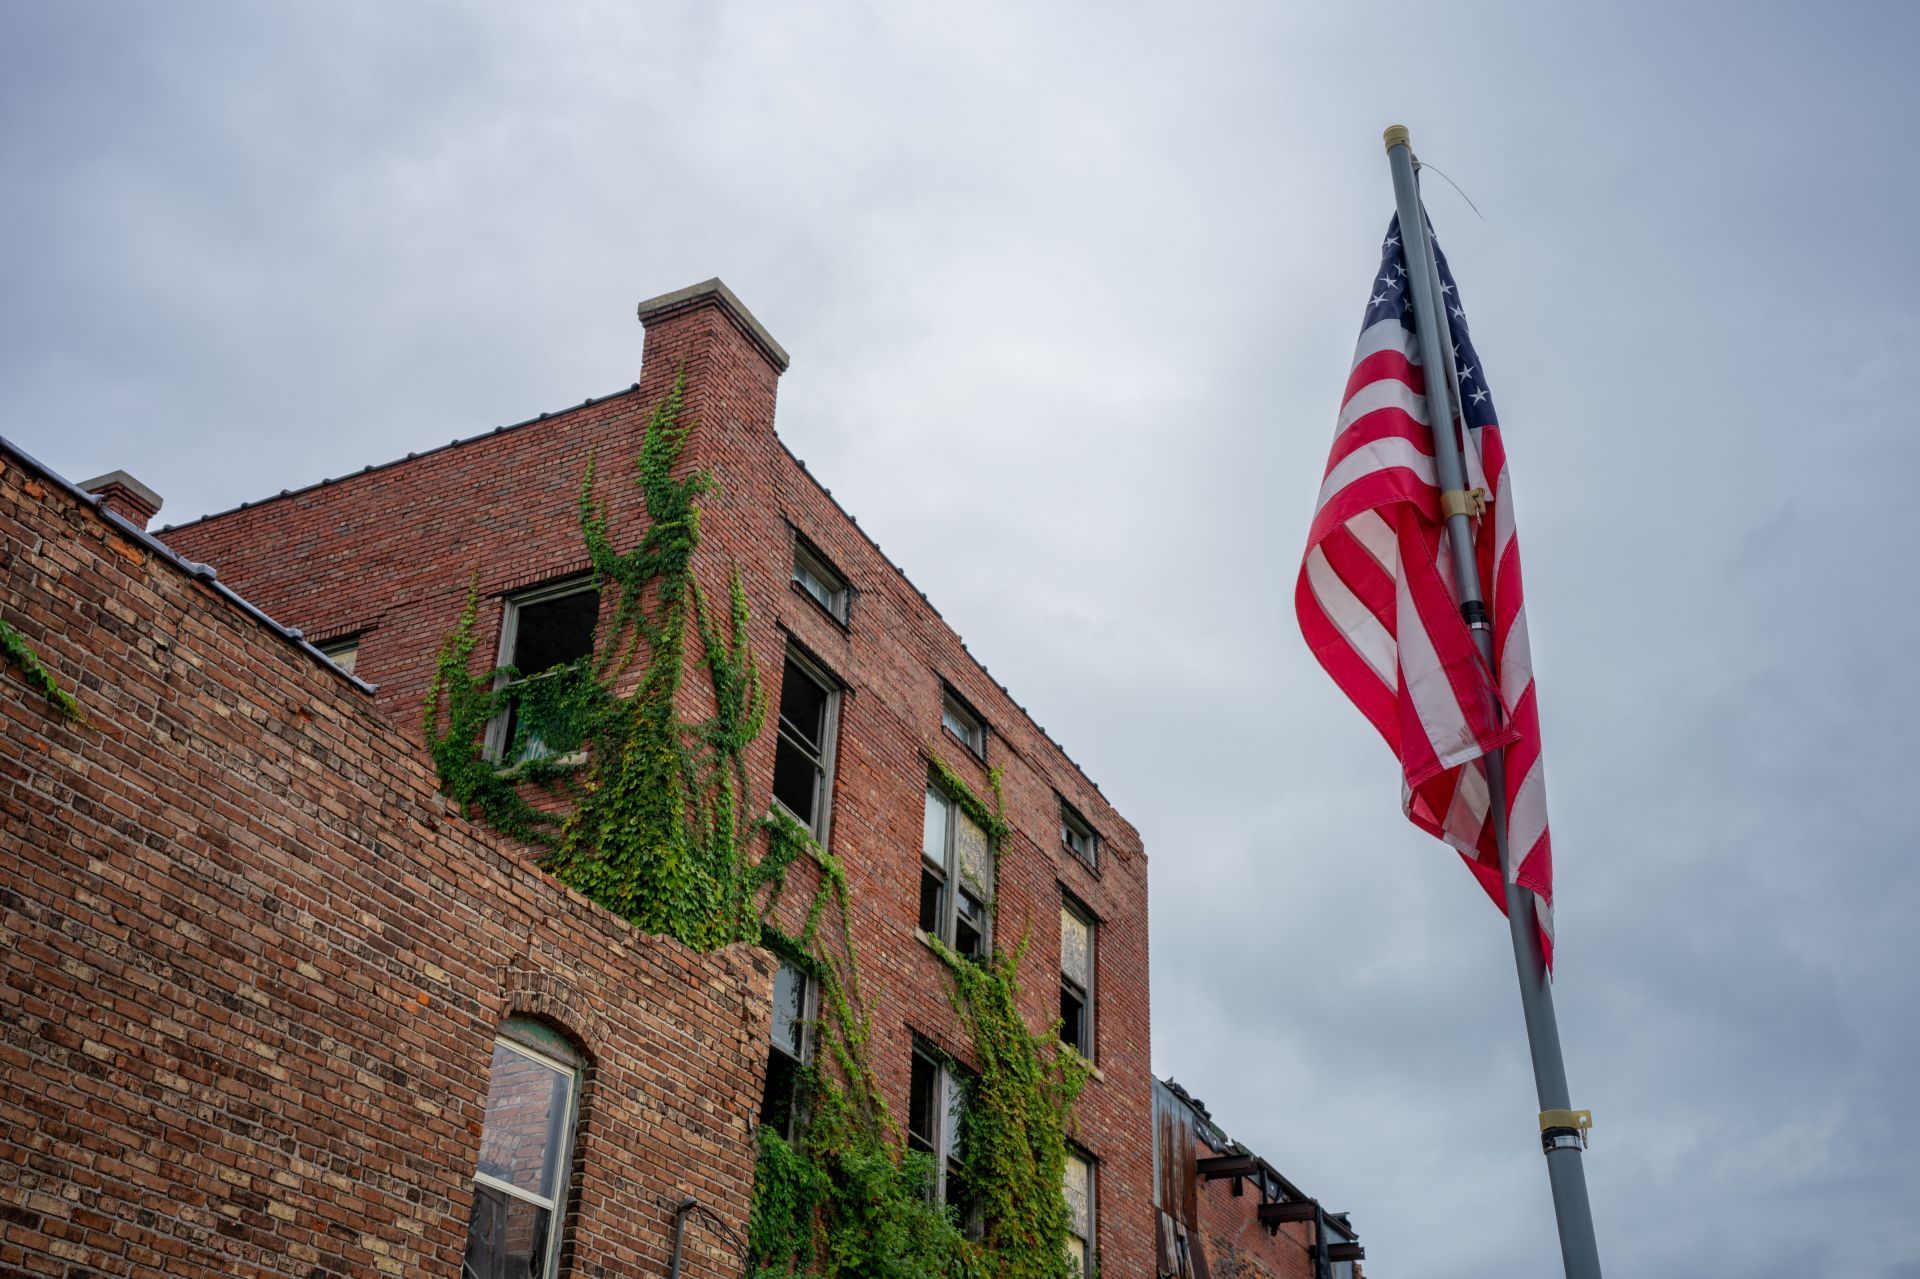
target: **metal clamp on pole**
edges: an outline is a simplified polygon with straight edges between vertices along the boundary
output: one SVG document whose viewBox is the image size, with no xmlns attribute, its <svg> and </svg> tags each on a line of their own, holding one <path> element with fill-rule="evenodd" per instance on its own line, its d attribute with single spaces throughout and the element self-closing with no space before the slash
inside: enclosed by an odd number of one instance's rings
<svg viewBox="0 0 1920 1279">
<path fill-rule="evenodd" d="M 1476 487 L 1471 490 L 1449 490 L 1441 492 L 1441 505 L 1443 516 L 1449 518 L 1459 514 L 1478 519 L 1485 513 L 1488 496 L 1484 488 Z"/>
<path fill-rule="evenodd" d="M 1586 1110 L 1551 1109 L 1540 1112 L 1539 1122 L 1544 1153 L 1550 1154 L 1557 1149 L 1586 1149 L 1588 1145 L 1588 1133 L 1592 1126 L 1591 1112 Z"/>
</svg>

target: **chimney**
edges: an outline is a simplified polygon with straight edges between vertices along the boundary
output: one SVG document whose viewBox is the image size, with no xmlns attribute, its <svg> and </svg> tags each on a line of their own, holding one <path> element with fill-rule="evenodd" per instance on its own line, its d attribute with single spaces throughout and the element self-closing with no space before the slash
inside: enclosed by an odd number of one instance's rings
<svg viewBox="0 0 1920 1279">
<path fill-rule="evenodd" d="M 161 496 L 123 470 L 117 470 L 82 482 L 77 487 L 88 493 L 98 495 L 102 506 L 126 519 L 142 531 L 164 503 Z"/>
<path fill-rule="evenodd" d="M 648 404 L 665 396 L 677 374 L 685 373 L 684 412 L 697 431 L 731 431 L 737 425 L 755 433 L 772 434 L 777 381 L 790 363 L 786 351 L 723 282 L 716 278 L 641 302 L 637 314 L 646 331 L 640 389 Z"/>
</svg>

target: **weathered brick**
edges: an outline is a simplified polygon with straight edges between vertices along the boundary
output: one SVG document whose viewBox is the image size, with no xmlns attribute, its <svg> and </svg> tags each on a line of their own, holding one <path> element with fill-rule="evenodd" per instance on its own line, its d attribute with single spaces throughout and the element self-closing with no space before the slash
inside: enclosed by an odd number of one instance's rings
<svg viewBox="0 0 1920 1279">
<path fill-rule="evenodd" d="M 126 1120 L 130 1143 L 161 1158 L 165 1187 L 117 1186 L 126 1203 L 217 1195 L 218 1170 L 173 1153 L 232 1152 L 286 1210 L 246 1218 L 257 1258 L 240 1264 L 221 1236 L 165 1218 L 130 1238 L 180 1267 L 305 1274 L 294 1244 L 344 1271 L 370 1272 L 376 1255 L 336 1230 L 347 1221 L 374 1232 L 408 1269 L 445 1274 L 464 1218 L 492 1025 L 514 1008 L 563 1021 L 596 1062 L 569 1226 L 576 1274 L 663 1273 L 667 1212 L 688 1191 L 745 1225 L 750 1120 L 758 1102 L 771 968 L 739 952 L 703 957 L 633 930 L 533 870 L 524 851 L 448 813 L 420 751 L 420 707 L 437 651 L 474 579 L 483 600 L 477 657 L 495 652 L 505 594 L 586 568 L 575 516 L 582 473 L 591 456 L 616 541 L 631 545 L 645 525 L 631 467 L 649 411 L 684 373 L 689 465 L 714 472 L 695 569 L 714 594 L 737 565 L 752 607 L 751 649 L 772 686 L 791 642 L 843 685 L 830 842 L 848 870 L 880 1083 L 896 1113 L 905 1114 L 911 1045 L 918 1036 L 970 1057 L 942 967 L 915 934 L 923 790 L 936 752 L 982 794 L 1000 768 L 1013 835 L 1000 863 L 995 906 L 1003 943 L 1029 938 L 1021 968 L 1029 1023 L 1043 1029 L 1058 1012 L 1058 907 L 1069 892 L 1098 917 L 1096 1078 L 1082 1095 L 1077 1140 L 1099 1160 L 1097 1221 L 1103 1274 L 1150 1277 L 1153 1239 L 1146 858 L 1137 832 L 969 652 L 956 633 L 774 435 L 779 357 L 730 299 L 709 292 L 649 315 L 641 380 L 629 390 L 463 443 L 161 533 L 275 618 L 320 639 L 359 634 L 358 674 L 379 686 L 370 700 L 155 556 L 127 559 L 93 514 L 10 466 L 0 528 L 28 572 L 10 572 L 5 603 L 67 681 L 82 682 L 109 735 L 59 725 L 12 683 L 5 728 L 23 763 L 0 766 L 7 857 L 38 868 L 5 926 L 44 948 L 40 1015 L 70 1042 L 28 1048 L 27 1089 L 46 1088 L 96 1041 L 146 1109 Z M 844 627 L 789 583 L 796 532 L 857 592 Z M 942 685 L 957 691 L 990 727 L 984 764 L 941 730 Z M 1063 850 L 1058 833 L 1062 798 L 1102 836 L 1097 871 Z M 111 1014 L 82 1000 L 61 964 L 78 960 L 101 974 L 91 987 L 145 998 Z M 766 733 L 745 761 L 755 803 L 770 796 L 774 742 Z M 689 1249 L 690 1273 L 739 1271 L 717 1242 Z M 813 889 L 802 871 L 783 908 L 801 912 Z"/>
</svg>

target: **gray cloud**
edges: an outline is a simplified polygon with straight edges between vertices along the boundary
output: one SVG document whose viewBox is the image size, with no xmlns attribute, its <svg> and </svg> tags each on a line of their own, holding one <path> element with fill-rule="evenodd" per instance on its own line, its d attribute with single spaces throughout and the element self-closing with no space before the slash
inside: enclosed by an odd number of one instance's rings
<svg viewBox="0 0 1920 1279">
<path fill-rule="evenodd" d="M 1911 766 L 1920 622 L 1913 599 L 1915 271 L 1905 219 L 1920 190 L 1882 131 L 1911 116 L 1916 18 L 1905 7 L 1556 7 L 990 6 L 409 7 L 73 4 L 0 10 L 0 429 L 75 478 L 123 466 L 164 492 L 176 520 L 613 390 L 637 373 L 636 298 L 720 273 L 793 351 L 779 429 L 1146 834 L 1152 854 L 1156 1057 L 1241 1137 L 1358 1222 L 1378 1274 L 1548 1273 L 1556 1256 L 1504 928 L 1453 858 L 1400 820 L 1392 761 L 1304 652 L 1291 616 L 1291 586 L 1389 193 L 1377 133 L 1398 117 L 1487 217 L 1442 186 L 1431 193 L 1514 453 L 1562 883 L 1561 1013 L 1576 1098 L 1599 1117 L 1589 1174 L 1610 1270 L 1764 1275 L 1920 1274 L 1920 1168 L 1898 1128 L 1920 1046 Z"/>
</svg>

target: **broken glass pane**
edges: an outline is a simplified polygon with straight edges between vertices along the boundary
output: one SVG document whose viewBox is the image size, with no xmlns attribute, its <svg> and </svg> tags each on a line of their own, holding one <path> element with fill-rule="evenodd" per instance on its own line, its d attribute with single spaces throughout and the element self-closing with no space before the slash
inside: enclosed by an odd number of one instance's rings
<svg viewBox="0 0 1920 1279">
<path fill-rule="evenodd" d="M 1072 911 L 1063 907 L 1061 914 L 1061 966 L 1063 975 L 1074 981 L 1084 990 L 1091 989 L 1090 973 L 1091 969 L 1092 931 L 1091 924 Z"/>
</svg>

